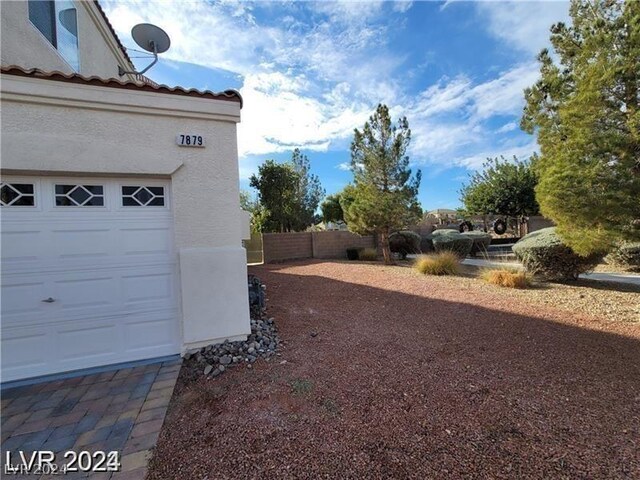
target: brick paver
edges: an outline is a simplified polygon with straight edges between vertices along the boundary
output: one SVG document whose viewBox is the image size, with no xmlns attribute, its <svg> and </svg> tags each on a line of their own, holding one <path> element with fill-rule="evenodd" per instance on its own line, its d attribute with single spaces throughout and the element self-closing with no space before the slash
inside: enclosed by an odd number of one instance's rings
<svg viewBox="0 0 640 480">
<path fill-rule="evenodd" d="M 6 461 L 4 452 L 10 451 L 14 460 L 19 455 L 18 451 L 50 450 L 55 452 L 76 451 L 119 451 L 122 465 L 120 472 L 110 473 L 79 474 L 78 478 L 115 479 L 143 479 L 146 474 L 148 461 L 157 441 L 181 366 L 180 360 L 140 366 L 26 386 L 2 391 L 1 413 L 2 427 L 2 462 Z"/>
</svg>

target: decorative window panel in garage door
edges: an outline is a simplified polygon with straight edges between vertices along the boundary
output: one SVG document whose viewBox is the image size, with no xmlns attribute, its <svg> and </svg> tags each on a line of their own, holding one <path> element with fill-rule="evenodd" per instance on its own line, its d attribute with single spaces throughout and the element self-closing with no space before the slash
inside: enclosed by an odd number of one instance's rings
<svg viewBox="0 0 640 480">
<path fill-rule="evenodd" d="M 4 176 L 1 184 L 2 245 L 2 382 L 53 373 L 174 354 L 179 351 L 180 337 L 176 255 L 174 251 L 169 181 L 91 178 L 13 177 Z"/>
</svg>

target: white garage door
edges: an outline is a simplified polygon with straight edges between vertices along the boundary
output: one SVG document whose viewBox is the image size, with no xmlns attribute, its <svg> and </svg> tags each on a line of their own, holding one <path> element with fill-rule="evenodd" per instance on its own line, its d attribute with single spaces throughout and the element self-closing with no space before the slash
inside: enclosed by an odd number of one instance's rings
<svg viewBox="0 0 640 480">
<path fill-rule="evenodd" d="M 2 382 L 47 374 L 173 354 L 179 352 L 180 336 L 175 254 L 173 244 L 170 190 L 170 182 L 138 179 L 23 177 L 2 177 L 0 206 L 2 266 L 1 284 L 2 336 Z"/>
</svg>

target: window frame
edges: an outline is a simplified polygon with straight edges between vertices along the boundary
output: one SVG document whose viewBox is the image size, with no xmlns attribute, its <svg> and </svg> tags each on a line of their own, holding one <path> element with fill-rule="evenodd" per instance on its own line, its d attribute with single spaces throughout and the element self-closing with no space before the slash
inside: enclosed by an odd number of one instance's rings
<svg viewBox="0 0 640 480">
<path fill-rule="evenodd" d="M 28 17 L 29 21 L 34 28 L 38 31 L 47 42 L 50 45 L 57 51 L 57 36 L 58 38 L 57 31 L 56 19 L 55 4 L 55 0 L 45 0 L 41 1 L 37 0 L 27 0 Z M 31 4 L 46 4 L 50 5 L 52 11 L 51 20 L 50 18 L 52 31 L 53 41 L 51 41 L 33 21 L 31 14 Z"/>
<path fill-rule="evenodd" d="M 148 182 L 133 184 L 134 182 L 129 183 L 119 183 L 118 187 L 119 203 L 119 207 L 126 210 L 135 209 L 146 209 L 150 207 L 156 209 L 169 209 L 168 192 L 168 185 L 164 184 L 156 184 Z M 163 201 L 163 205 L 125 205 L 124 203 L 125 197 L 129 198 L 134 195 L 124 195 L 123 189 L 128 187 L 131 188 L 162 188 L 163 192 L 162 197 Z"/>
<path fill-rule="evenodd" d="M 30 209 L 39 209 L 39 190 L 37 182 L 20 179 L 16 181 L 0 181 L 0 186 L 5 184 L 10 186 L 20 184 L 28 184 L 32 186 L 33 190 L 33 194 L 23 194 L 19 192 L 21 196 L 31 196 L 33 199 L 33 205 L 0 205 L 1 209 L 11 208 Z"/>
<path fill-rule="evenodd" d="M 77 68 L 72 65 L 62 54 L 58 47 L 58 23 L 56 19 L 57 12 L 56 11 L 56 6 L 57 0 L 51 0 L 54 9 L 53 20 L 54 27 L 53 32 L 55 39 L 55 44 L 50 41 L 46 36 L 33 22 L 31 18 L 28 4 L 27 7 L 27 14 L 28 22 L 31 26 L 42 38 L 51 50 L 52 49 L 61 60 L 73 71 L 77 73 L 81 73 L 81 50 L 80 46 L 81 44 L 79 30 L 79 20 L 78 16 L 79 11 L 78 6 L 74 0 L 68 0 L 68 3 L 73 4 L 76 14 L 76 23 L 78 26 L 78 30 L 76 33 L 77 46 L 76 44 L 77 54 Z M 38 0 L 29 0 L 25 3 L 29 4 L 32 2 L 38 2 Z"/>
<path fill-rule="evenodd" d="M 53 180 L 51 184 L 52 185 L 53 201 L 53 208 L 56 209 L 64 210 L 72 208 L 79 209 L 91 208 L 92 209 L 107 209 L 108 201 L 108 188 L 106 184 L 86 182 L 74 183 L 60 183 L 56 180 Z M 102 195 L 92 195 L 95 197 L 102 197 L 102 205 L 57 205 L 57 196 L 66 197 L 66 194 L 59 194 L 55 191 L 57 186 L 71 186 L 75 188 L 79 186 L 83 187 L 94 187 L 98 186 L 102 188 Z"/>
</svg>

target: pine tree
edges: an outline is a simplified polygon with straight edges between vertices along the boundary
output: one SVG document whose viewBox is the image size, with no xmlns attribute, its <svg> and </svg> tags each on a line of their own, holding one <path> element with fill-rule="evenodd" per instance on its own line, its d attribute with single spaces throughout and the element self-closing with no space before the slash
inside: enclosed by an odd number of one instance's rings
<svg viewBox="0 0 640 480">
<path fill-rule="evenodd" d="M 380 104 L 361 132 L 356 128 L 351 146 L 351 168 L 354 175 L 354 187 L 348 192 L 352 195 L 344 212 L 344 216 L 349 230 L 359 234 L 379 233 L 385 263 L 391 263 L 389 243 L 389 234 L 418 220 L 422 214 L 417 199 L 417 195 L 421 177 L 420 170 L 413 178 L 406 151 L 412 137 L 406 117 L 401 118 L 396 125 L 392 124 L 387 106 Z"/>
<path fill-rule="evenodd" d="M 525 90 L 526 104 L 521 122 L 522 128 L 530 133 L 537 133 L 541 154 L 536 166 L 540 180 L 535 192 L 543 214 L 554 221 L 563 240 L 577 252 L 583 255 L 609 249 L 617 239 L 640 240 L 640 1 L 599 0 L 586 2 L 573 0 L 570 7 L 571 27 L 559 22 L 551 28 L 551 42 L 557 55 L 557 62 L 546 49 L 539 54 L 541 78 L 535 85 Z"/>
</svg>

